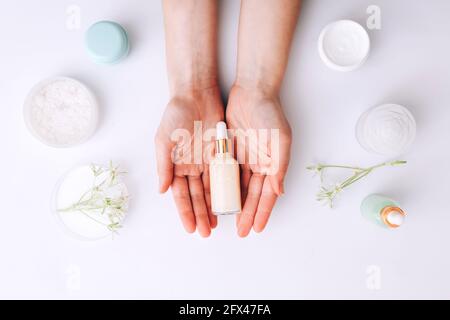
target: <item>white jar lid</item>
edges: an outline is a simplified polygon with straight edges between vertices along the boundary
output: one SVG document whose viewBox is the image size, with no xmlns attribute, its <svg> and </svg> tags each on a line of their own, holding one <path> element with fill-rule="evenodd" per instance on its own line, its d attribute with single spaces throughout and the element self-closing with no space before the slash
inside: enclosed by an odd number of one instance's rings
<svg viewBox="0 0 450 320">
<path fill-rule="evenodd" d="M 332 69 L 339 71 L 351 71 L 356 69 L 362 65 L 367 59 L 370 49 L 370 39 L 366 30 L 359 24 L 351 20 L 339 20 L 327 25 L 320 34 L 318 43 L 319 55 L 325 64 Z"/>
<path fill-rule="evenodd" d="M 97 127 L 99 110 L 97 100 L 90 90 L 82 83 L 74 79 L 65 77 L 55 77 L 43 81 L 39 83 L 31 90 L 26 99 L 24 106 L 24 117 L 27 127 L 32 134 L 34 136 L 42 142 L 53 147 L 68 147 L 80 144 L 84 142 L 92 136 Z"/>
<path fill-rule="evenodd" d="M 391 157 L 398 156 L 408 151 L 415 139 L 416 133 L 416 122 L 414 117 L 408 109 L 401 105 L 389 103 L 381 105 L 370 109 L 361 115 L 356 126 L 356 137 L 360 145 L 367 151 L 377 154 Z"/>
</svg>

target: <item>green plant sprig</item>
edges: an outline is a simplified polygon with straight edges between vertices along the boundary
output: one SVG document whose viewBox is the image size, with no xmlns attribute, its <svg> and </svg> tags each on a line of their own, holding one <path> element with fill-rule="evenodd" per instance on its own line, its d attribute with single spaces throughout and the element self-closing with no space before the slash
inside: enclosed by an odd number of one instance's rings
<svg viewBox="0 0 450 320">
<path fill-rule="evenodd" d="M 127 211 L 129 198 L 127 195 L 111 196 L 109 194 L 111 190 L 120 184 L 120 177 L 127 172 L 119 171 L 119 166 L 114 166 L 111 161 L 107 167 L 92 164 L 91 169 L 94 177 L 92 187 L 82 194 L 78 201 L 67 207 L 58 210 L 58 212 L 79 212 L 93 221 L 107 228 L 113 235 L 118 233 L 118 230 L 122 228 L 122 221 Z M 105 223 L 95 218 L 98 213 L 107 216 L 109 223 Z"/>
<path fill-rule="evenodd" d="M 384 162 L 367 168 L 357 167 L 342 165 L 335 165 L 319 164 L 307 167 L 307 169 L 313 171 L 319 175 L 321 182 L 321 186 L 319 191 L 316 196 L 318 201 L 327 203 L 332 209 L 335 198 L 343 191 L 343 190 L 351 185 L 367 176 L 375 170 L 382 167 L 404 165 L 408 161 L 399 160 L 395 161 L 389 162 Z M 332 187 L 328 187 L 324 186 L 324 172 L 328 169 L 340 169 L 349 170 L 353 171 L 353 174 L 343 181 L 338 183 Z"/>
</svg>

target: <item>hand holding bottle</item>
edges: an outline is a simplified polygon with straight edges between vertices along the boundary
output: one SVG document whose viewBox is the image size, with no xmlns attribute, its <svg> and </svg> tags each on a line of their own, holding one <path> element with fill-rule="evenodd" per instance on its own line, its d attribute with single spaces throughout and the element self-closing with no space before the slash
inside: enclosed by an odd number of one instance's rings
<svg viewBox="0 0 450 320">
<path fill-rule="evenodd" d="M 291 44 L 299 12 L 301 0 L 242 0 L 239 30 L 237 71 L 235 83 L 230 94 L 226 114 L 227 121 L 230 128 L 243 130 L 274 129 L 278 130 L 279 134 L 278 155 L 267 154 L 272 166 L 276 165 L 277 171 L 266 176 L 260 166 L 243 162 L 243 159 L 238 159 L 240 163 L 245 163 L 241 167 L 242 180 L 241 184 L 244 201 L 242 213 L 238 218 L 238 235 L 247 236 L 253 225 L 254 231 L 261 232 L 265 227 L 277 198 L 283 191 L 283 182 L 289 162 L 292 136 L 290 127 L 284 115 L 281 105 L 279 95 L 287 64 Z M 266 150 L 256 150 L 262 153 Z M 249 156 L 249 149 L 245 152 Z M 274 159 L 279 162 L 274 164 Z"/>
<path fill-rule="evenodd" d="M 206 90 L 194 92 L 172 98 L 166 108 L 155 138 L 158 172 L 160 183 L 160 192 L 165 192 L 171 187 L 175 203 L 182 222 L 187 232 L 192 233 L 197 229 L 201 236 L 208 237 L 212 229 L 217 225 L 217 218 L 210 212 L 210 197 L 209 172 L 207 163 L 196 164 L 192 159 L 192 153 L 180 154 L 190 158 L 188 159 L 173 159 L 173 150 L 193 150 L 194 121 L 201 121 L 204 130 L 215 127 L 216 123 L 223 119 L 223 108 L 217 88 L 211 88 Z M 171 134 L 180 129 L 186 130 L 192 139 L 178 142 L 172 141 Z M 208 143 L 203 144 L 204 149 L 208 148 Z"/>
<path fill-rule="evenodd" d="M 160 191 L 164 192 L 171 186 L 177 207 L 186 230 L 192 233 L 197 227 L 201 236 L 209 236 L 211 228 L 215 226 L 216 218 L 211 214 L 209 192 L 208 164 L 173 164 L 170 156 L 174 147 L 181 147 L 169 139 L 172 131 L 178 129 L 187 129 L 192 131 L 194 121 L 202 121 L 203 129 L 213 128 L 217 122 L 223 120 L 223 110 L 217 78 L 217 1 L 209 0 L 164 0 L 163 5 L 165 21 L 167 64 L 171 96 L 171 100 L 166 109 L 155 139 L 157 150 L 158 173 L 161 186 Z M 247 236 L 252 227 L 259 232 L 264 229 L 276 200 L 283 191 L 283 180 L 287 170 L 290 156 L 291 134 L 290 128 L 282 110 L 279 95 L 282 80 L 286 69 L 290 47 L 300 7 L 300 0 L 242 0 L 239 27 L 237 78 L 229 97 L 227 113 L 227 122 L 230 128 L 243 130 L 274 129 L 279 131 L 278 154 L 265 154 L 272 164 L 276 158 L 277 171 L 266 176 L 265 168 L 257 164 L 246 163 L 244 159 L 238 159 L 243 163 L 241 167 L 243 204 L 242 212 L 239 216 L 238 231 L 240 236 Z"/>
<path fill-rule="evenodd" d="M 248 140 L 236 139 L 236 145 L 238 160 L 241 165 L 241 186 L 244 203 L 242 211 L 237 220 L 238 233 L 242 238 L 248 235 L 252 227 L 257 232 L 261 232 L 265 227 L 277 199 L 284 191 L 283 181 L 287 171 L 290 157 L 290 149 L 292 140 L 290 127 L 284 115 L 279 99 L 275 96 L 268 95 L 258 90 L 250 90 L 235 85 L 231 92 L 227 108 L 227 120 L 230 128 L 237 132 L 251 132 L 266 129 L 268 139 L 271 135 L 270 132 L 273 128 L 277 131 L 276 140 L 261 141 L 261 136 L 255 145 L 264 149 L 251 150 Z M 248 163 L 252 156 L 257 159 L 258 163 Z M 261 156 L 270 161 L 267 163 L 261 163 Z M 268 145 L 267 150 L 264 146 Z"/>
</svg>

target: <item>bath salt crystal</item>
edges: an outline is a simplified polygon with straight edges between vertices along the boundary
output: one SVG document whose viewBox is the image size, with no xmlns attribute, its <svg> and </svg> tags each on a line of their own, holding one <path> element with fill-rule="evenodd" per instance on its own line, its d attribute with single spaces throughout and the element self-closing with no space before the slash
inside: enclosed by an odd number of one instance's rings
<svg viewBox="0 0 450 320">
<path fill-rule="evenodd" d="M 54 78 L 43 82 L 37 85 L 28 96 L 25 106 L 25 116 L 27 124 L 31 132 L 38 138 L 49 145 L 57 147 L 63 147 L 75 145 L 83 142 L 91 136 L 95 130 L 98 116 L 98 110 L 95 98 L 87 87 L 78 81 L 70 78 Z"/>
</svg>

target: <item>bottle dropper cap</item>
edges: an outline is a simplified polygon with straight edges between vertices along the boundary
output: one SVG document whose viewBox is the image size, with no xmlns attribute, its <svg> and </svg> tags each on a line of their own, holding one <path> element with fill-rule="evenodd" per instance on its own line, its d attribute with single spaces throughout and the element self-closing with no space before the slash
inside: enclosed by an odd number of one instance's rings
<svg viewBox="0 0 450 320">
<path fill-rule="evenodd" d="M 393 211 L 389 213 L 387 217 L 387 221 L 392 225 L 397 227 L 401 226 L 404 221 L 404 215 L 401 214 L 401 213 L 394 211 Z"/>
<path fill-rule="evenodd" d="M 406 214 L 401 208 L 393 206 L 388 206 L 384 208 L 383 208 L 381 212 L 381 216 L 382 220 L 388 227 L 393 228 L 397 228 L 401 226 L 403 224 Z"/>
<path fill-rule="evenodd" d="M 222 121 L 216 124 L 216 140 L 228 139 L 227 128 L 226 123 Z"/>
<path fill-rule="evenodd" d="M 228 138 L 227 129 L 226 123 L 222 121 L 216 124 L 216 153 L 218 154 L 222 154 L 231 152 L 231 144 Z"/>
</svg>

